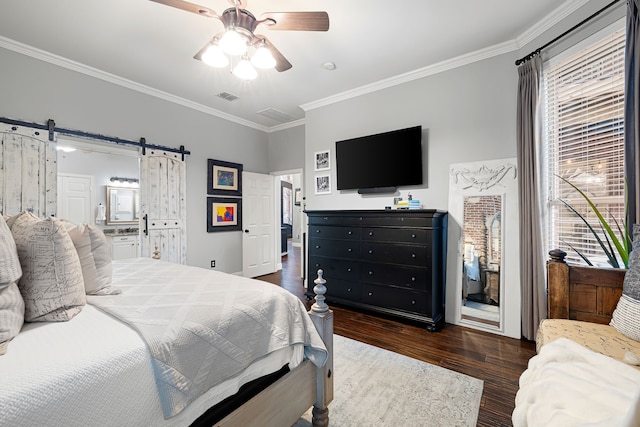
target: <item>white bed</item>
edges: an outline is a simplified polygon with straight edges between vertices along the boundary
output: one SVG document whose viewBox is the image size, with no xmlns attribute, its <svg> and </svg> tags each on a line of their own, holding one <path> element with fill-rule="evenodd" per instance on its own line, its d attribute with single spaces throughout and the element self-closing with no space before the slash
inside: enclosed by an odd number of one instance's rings
<svg viewBox="0 0 640 427">
<path fill-rule="evenodd" d="M 258 287 L 302 307 L 302 303 L 295 296 L 274 285 L 232 275 L 144 258 L 113 262 L 113 287 L 123 290 L 121 295 L 87 296 L 88 302 L 76 316 L 65 322 L 41 322 L 25 323 L 19 334 L 11 341 L 8 352 L 0 358 L 0 425 L 15 426 L 77 426 L 100 425 L 135 426 L 188 426 L 209 408 L 237 392 L 241 384 L 279 370 L 286 364 L 293 371 L 305 358 L 305 343 L 296 343 L 273 351 L 204 393 L 175 415 L 165 418 L 152 363 L 152 356 L 144 338 L 129 325 L 98 308 L 92 303 L 119 300 L 158 299 L 162 288 L 174 292 L 177 287 L 183 295 L 197 295 L 198 289 L 251 289 Z M 303 310 L 304 316 L 292 323 L 305 324 L 315 347 L 325 348 L 307 313 Z M 230 302 L 226 293 L 215 293 L 224 305 Z M 240 299 L 246 302 L 246 294 Z"/>
</svg>

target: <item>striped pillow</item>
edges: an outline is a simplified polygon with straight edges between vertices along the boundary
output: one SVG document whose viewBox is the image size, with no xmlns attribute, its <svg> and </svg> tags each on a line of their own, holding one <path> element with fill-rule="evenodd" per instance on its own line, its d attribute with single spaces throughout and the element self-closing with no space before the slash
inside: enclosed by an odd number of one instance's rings
<svg viewBox="0 0 640 427">
<path fill-rule="evenodd" d="M 623 293 L 614 311 L 610 325 L 624 335 L 639 342 L 640 340 L 640 224 L 633 224 L 633 249 L 629 256 L 629 268 L 625 276 L 623 286 Z"/>
<path fill-rule="evenodd" d="M 18 288 L 17 283 L 22 275 L 22 270 L 20 265 L 16 247 L 13 237 L 10 230 L 5 221 L 4 216 L 0 216 L 0 355 L 6 353 L 9 341 L 15 337 L 19 332 L 24 322 L 24 303 Z"/>
</svg>

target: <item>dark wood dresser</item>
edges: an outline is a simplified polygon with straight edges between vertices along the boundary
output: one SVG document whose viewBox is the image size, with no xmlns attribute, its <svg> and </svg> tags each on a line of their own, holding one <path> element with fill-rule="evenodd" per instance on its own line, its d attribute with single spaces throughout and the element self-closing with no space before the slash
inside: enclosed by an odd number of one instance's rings
<svg viewBox="0 0 640 427">
<path fill-rule="evenodd" d="M 322 269 L 327 282 L 327 300 L 336 303 L 398 316 L 425 323 L 430 331 L 440 329 L 444 324 L 447 225 L 447 212 L 438 210 L 339 210 L 335 211 L 307 211 L 309 235 L 308 244 L 308 278 L 315 278 L 317 269 Z M 313 283 L 309 283 L 308 295 L 312 295 Z"/>
</svg>

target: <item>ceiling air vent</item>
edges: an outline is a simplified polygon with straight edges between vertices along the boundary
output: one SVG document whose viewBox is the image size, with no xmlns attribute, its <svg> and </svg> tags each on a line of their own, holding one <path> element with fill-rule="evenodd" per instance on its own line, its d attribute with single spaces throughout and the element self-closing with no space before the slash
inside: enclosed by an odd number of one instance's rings
<svg viewBox="0 0 640 427">
<path fill-rule="evenodd" d="M 218 93 L 217 96 L 228 101 L 233 101 L 239 99 L 239 97 L 230 93 L 226 92 L 220 92 L 222 93 Z"/>
<path fill-rule="evenodd" d="M 280 111 L 273 108 L 268 108 L 257 112 L 257 114 L 275 121 L 279 123 L 285 123 L 290 122 L 295 120 L 295 118 L 288 115 Z"/>
</svg>

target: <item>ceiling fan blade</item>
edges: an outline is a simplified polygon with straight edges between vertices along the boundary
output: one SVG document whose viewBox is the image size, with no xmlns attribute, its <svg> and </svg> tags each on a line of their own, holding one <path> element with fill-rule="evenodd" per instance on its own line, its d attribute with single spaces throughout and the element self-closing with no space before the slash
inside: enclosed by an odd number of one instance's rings
<svg viewBox="0 0 640 427">
<path fill-rule="evenodd" d="M 276 30 L 311 31 L 328 31 L 329 27 L 329 18 L 327 12 L 267 12 L 262 15 L 263 21 L 260 21 L 271 29 Z"/>
<path fill-rule="evenodd" d="M 292 68 L 292 64 L 284 57 L 266 37 L 262 35 L 256 34 L 255 37 L 259 39 L 265 43 L 266 47 L 270 50 L 272 55 L 276 61 L 276 65 L 275 68 L 278 72 L 282 72 Z"/>
<path fill-rule="evenodd" d="M 150 0 L 155 2 L 179 9 L 194 13 L 200 15 L 212 18 L 219 18 L 219 16 L 216 12 L 209 8 L 184 1 L 180 0 Z"/>
</svg>

